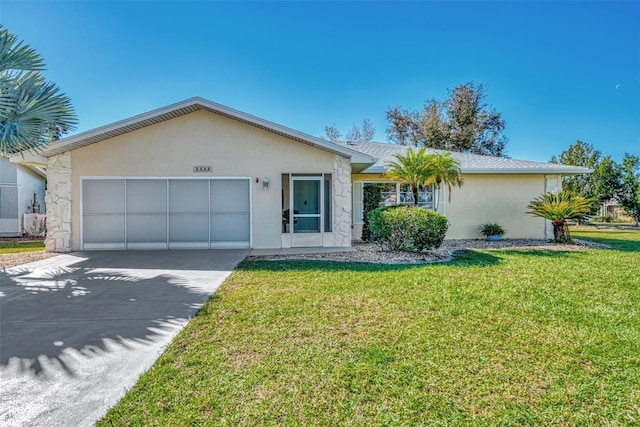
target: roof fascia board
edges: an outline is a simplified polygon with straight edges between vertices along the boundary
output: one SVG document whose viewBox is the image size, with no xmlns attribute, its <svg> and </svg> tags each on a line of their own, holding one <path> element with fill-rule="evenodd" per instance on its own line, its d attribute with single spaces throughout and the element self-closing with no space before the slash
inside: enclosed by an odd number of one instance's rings
<svg viewBox="0 0 640 427">
<path fill-rule="evenodd" d="M 462 169 L 461 174 L 532 174 L 555 175 L 576 175 L 590 173 L 594 173 L 593 169 L 574 167 L 569 167 L 561 169 L 524 168 L 504 168 L 482 169 Z M 386 172 L 386 167 L 371 167 L 360 173 L 380 174 Z"/>
<path fill-rule="evenodd" d="M 43 168 L 30 164 L 24 165 L 34 173 L 45 179 L 47 178 L 47 174 L 45 169 L 41 169 Z"/>
</svg>

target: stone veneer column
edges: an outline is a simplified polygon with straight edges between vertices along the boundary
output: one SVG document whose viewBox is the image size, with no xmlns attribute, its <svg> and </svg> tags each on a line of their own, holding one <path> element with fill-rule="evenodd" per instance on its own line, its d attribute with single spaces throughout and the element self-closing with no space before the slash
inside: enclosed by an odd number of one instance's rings
<svg viewBox="0 0 640 427">
<path fill-rule="evenodd" d="M 47 189 L 45 198 L 47 234 L 45 241 L 45 248 L 47 252 L 71 252 L 71 247 L 72 183 L 72 165 L 70 152 L 65 152 L 48 158 L 47 175 Z"/>
<path fill-rule="evenodd" d="M 556 192 L 562 189 L 562 177 L 559 175 L 545 175 L 545 193 L 549 193 Z M 553 225 L 550 220 L 545 220 L 545 238 L 550 239 L 554 239 Z"/>
<path fill-rule="evenodd" d="M 333 227 L 334 241 L 336 246 L 345 247 L 351 246 L 352 234 L 351 223 L 352 223 L 351 176 L 351 168 L 350 159 L 338 155 L 334 155 L 333 168 L 333 211 Z"/>
</svg>

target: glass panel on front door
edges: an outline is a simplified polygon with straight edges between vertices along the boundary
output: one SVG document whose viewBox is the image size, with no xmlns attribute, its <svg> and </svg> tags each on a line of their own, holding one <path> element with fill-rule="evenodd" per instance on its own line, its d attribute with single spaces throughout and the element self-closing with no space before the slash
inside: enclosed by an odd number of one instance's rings
<svg viewBox="0 0 640 427">
<path fill-rule="evenodd" d="M 321 183 L 320 179 L 310 179 L 301 180 L 293 179 L 293 189 L 294 225 L 293 229 L 294 233 L 321 233 Z"/>
</svg>

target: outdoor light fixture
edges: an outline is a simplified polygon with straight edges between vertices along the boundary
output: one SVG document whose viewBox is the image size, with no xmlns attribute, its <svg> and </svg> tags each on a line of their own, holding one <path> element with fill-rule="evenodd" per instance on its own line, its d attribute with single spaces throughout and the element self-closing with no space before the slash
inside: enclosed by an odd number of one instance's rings
<svg viewBox="0 0 640 427">
<path fill-rule="evenodd" d="M 264 191 L 265 189 L 266 191 L 269 187 L 270 182 L 268 178 L 264 177 L 262 181 Z"/>
</svg>

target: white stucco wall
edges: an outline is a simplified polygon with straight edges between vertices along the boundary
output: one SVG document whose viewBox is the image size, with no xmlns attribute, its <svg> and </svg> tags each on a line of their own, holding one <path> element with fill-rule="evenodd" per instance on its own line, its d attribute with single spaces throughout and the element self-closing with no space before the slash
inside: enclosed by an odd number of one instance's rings
<svg viewBox="0 0 640 427">
<path fill-rule="evenodd" d="M 346 211 L 350 222 L 351 201 L 349 184 L 342 190 L 342 184 L 350 170 L 349 159 L 209 112 L 199 111 L 72 151 L 72 187 L 71 246 L 76 251 L 80 246 L 80 177 L 99 176 L 140 177 L 199 177 L 212 176 L 235 177 L 251 177 L 253 248 L 276 248 L 281 246 L 282 214 L 281 194 L 283 173 L 301 174 L 320 173 L 331 173 L 334 180 L 334 192 L 337 197 L 333 204 L 334 219 L 332 239 L 336 245 L 350 245 L 350 230 L 336 224 L 336 220 L 342 221 Z M 212 172 L 205 174 L 192 172 L 195 165 L 212 166 Z M 269 190 L 263 190 L 262 179 L 267 177 L 270 182 Z M 348 201 L 341 207 L 342 199 Z"/>
<path fill-rule="evenodd" d="M 480 225 L 487 222 L 498 223 L 506 230 L 505 238 L 545 238 L 545 221 L 526 213 L 526 207 L 532 199 L 545 191 L 545 175 L 467 175 L 463 177 L 465 182 L 462 188 L 454 188 L 450 199 L 445 198 L 445 212 L 451 223 L 447 237 L 451 239 L 472 238 L 481 238 L 479 231 Z"/>
<path fill-rule="evenodd" d="M 526 214 L 526 207 L 531 200 L 545 191 L 546 182 L 544 175 L 538 174 L 524 175 L 514 174 L 510 175 L 496 174 L 463 174 L 464 184 L 461 188 L 454 187 L 450 199 L 445 185 L 441 193 L 438 211 L 447 216 L 450 226 L 445 239 L 481 239 L 479 232 L 480 225 L 487 222 L 498 223 L 506 229 L 505 238 L 545 238 L 545 220 Z M 359 174 L 353 176 L 353 181 L 379 181 L 385 178 L 379 174 Z M 361 237 L 362 225 L 354 225 L 353 235 L 357 238 Z"/>
<path fill-rule="evenodd" d="M 40 204 L 41 213 L 44 213 L 45 203 L 44 205 L 45 178 L 26 166 L 12 163 L 7 158 L 0 158 L 0 187 L 17 189 L 11 198 L 9 192 L 0 195 L 0 205 L 6 204 L 12 210 L 18 214 L 15 218 L 0 218 L 0 235 L 7 236 L 18 236 L 22 234 L 23 230 L 23 215 L 28 213 L 28 208 L 33 198 L 35 192 L 37 203 Z"/>
<path fill-rule="evenodd" d="M 18 182 L 20 198 L 19 203 L 19 214 L 21 219 L 23 214 L 28 213 L 28 207 L 32 202 L 34 193 L 35 193 L 37 202 L 40 206 L 40 213 L 45 213 L 45 178 L 35 172 L 26 166 L 18 165 Z"/>
</svg>

